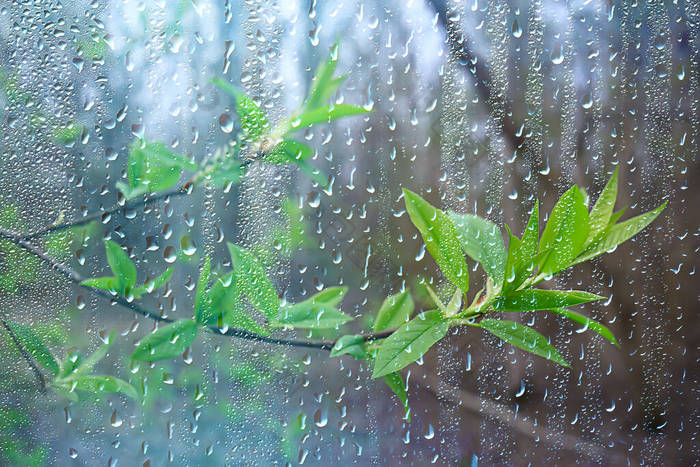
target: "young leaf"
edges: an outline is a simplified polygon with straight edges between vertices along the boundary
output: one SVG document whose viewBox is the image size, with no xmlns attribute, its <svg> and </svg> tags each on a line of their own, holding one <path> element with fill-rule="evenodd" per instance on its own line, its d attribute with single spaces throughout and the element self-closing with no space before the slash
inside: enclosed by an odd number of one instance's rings
<svg viewBox="0 0 700 467">
<path fill-rule="evenodd" d="M 18 340 L 35 361 L 55 375 L 59 374 L 59 366 L 54 357 L 39 337 L 34 332 L 31 327 L 24 324 L 12 321 L 7 321 L 7 325 Z"/>
<path fill-rule="evenodd" d="M 400 370 L 415 361 L 426 353 L 430 347 L 445 336 L 449 328 L 449 322 L 444 318 L 439 310 L 432 310 L 419 315 L 404 325 L 383 341 L 376 358 L 372 378 L 377 378 Z"/>
<path fill-rule="evenodd" d="M 599 334 L 619 348 L 620 345 L 610 330 L 600 323 L 592 319 L 567 309 L 559 308 L 554 308 L 549 310 L 563 316 L 576 323 L 583 325 L 585 329 L 589 329 Z"/>
<path fill-rule="evenodd" d="M 265 328 L 256 322 L 246 314 L 239 299 L 240 297 L 240 291 L 237 286 L 236 277 L 232 272 L 214 280 L 212 285 L 208 292 L 208 299 L 206 305 L 202 309 L 198 322 L 203 325 L 210 326 L 216 326 L 221 329 L 232 328 L 243 329 L 255 333 L 263 335 L 268 335 L 269 333 Z"/>
<path fill-rule="evenodd" d="M 148 281 L 142 286 L 135 288 L 133 292 L 136 298 L 140 298 L 143 294 L 152 292 L 158 289 L 167 283 L 170 279 L 174 271 L 174 267 L 169 267 L 160 275 L 153 279 Z"/>
<path fill-rule="evenodd" d="M 341 355 L 348 354 L 357 359 L 365 359 L 369 357 L 369 355 L 364 347 L 364 338 L 360 335 L 346 335 L 339 338 L 331 350 L 330 355 L 332 357 L 336 357 Z"/>
<path fill-rule="evenodd" d="M 279 310 L 279 314 L 274 322 L 275 326 L 288 326 L 298 328 L 310 328 L 314 329 L 335 328 L 353 319 L 327 303 L 314 303 L 311 298 L 305 301 L 294 305 L 284 307 Z"/>
<path fill-rule="evenodd" d="M 305 106 L 306 109 L 313 109 L 319 107 L 330 99 L 344 80 L 344 77 L 333 77 L 337 65 L 339 44 L 336 42 L 327 61 L 319 65 L 313 79 L 312 83 Z"/>
<path fill-rule="evenodd" d="M 409 290 L 404 291 L 387 297 L 382 304 L 379 311 L 373 327 L 374 331 L 378 331 L 398 327 L 408 322 L 414 310 L 414 303 Z"/>
<path fill-rule="evenodd" d="M 225 313 L 222 317 L 220 323 L 216 323 L 219 328 L 223 328 L 226 326 L 245 330 L 262 335 L 270 335 L 269 331 L 251 318 L 240 308 L 238 304 L 233 304 Z"/>
<path fill-rule="evenodd" d="M 399 399 L 405 410 L 406 416 L 406 421 L 410 423 L 410 410 L 408 402 L 408 397 L 406 389 L 406 385 L 401 376 L 400 372 L 395 372 L 384 376 L 383 379 L 387 385 L 396 395 Z"/>
<path fill-rule="evenodd" d="M 268 120 L 258 105 L 250 98 L 221 78 L 216 77 L 211 79 L 211 82 L 221 89 L 233 96 L 236 102 L 236 109 L 239 117 L 244 139 L 249 142 L 252 142 L 258 139 L 269 128 Z"/>
<path fill-rule="evenodd" d="M 573 259 L 582 251 L 590 231 L 589 220 L 589 215 L 578 187 L 575 185 L 564 193 L 553 209 L 540 240 L 539 250 L 543 251 L 551 248 L 552 251 L 540 268 L 543 274 L 554 274 L 570 266 Z"/>
<path fill-rule="evenodd" d="M 116 331 L 112 331 L 106 343 L 104 343 L 99 347 L 74 370 L 73 375 L 83 375 L 92 371 L 95 365 L 106 356 L 114 341 L 116 335 Z"/>
<path fill-rule="evenodd" d="M 135 388 L 130 384 L 118 378 L 106 375 L 92 375 L 88 376 L 81 376 L 76 378 L 72 381 L 75 389 L 92 393 L 121 393 L 134 399 L 138 399 L 138 394 Z"/>
<path fill-rule="evenodd" d="M 571 367 L 553 346 L 549 343 L 548 339 L 543 336 L 531 328 L 512 321 L 489 319 L 483 319 L 478 323 L 473 326 L 480 327 L 490 332 L 506 342 L 514 346 L 526 351 L 553 361 L 567 368 Z"/>
<path fill-rule="evenodd" d="M 460 310 L 462 306 L 462 300 L 463 294 L 461 289 L 457 288 L 452 297 L 443 311 L 445 317 L 450 317 L 455 316 Z"/>
<path fill-rule="evenodd" d="M 111 276 L 109 277 L 93 278 L 82 281 L 80 285 L 91 287 L 98 289 L 107 291 L 113 294 L 117 294 L 120 293 L 119 280 L 115 277 Z M 137 295 L 136 288 L 134 294 Z"/>
<path fill-rule="evenodd" d="M 134 264 L 120 245 L 110 240 L 104 240 L 107 259 L 111 269 L 116 277 L 117 281 L 118 290 L 121 295 L 126 295 L 135 285 L 137 277 L 136 269 Z"/>
<path fill-rule="evenodd" d="M 495 224 L 478 216 L 470 214 L 460 214 L 452 212 L 448 214 L 455 227 L 462 247 L 466 254 L 481 265 L 497 286 L 503 282 L 507 256 L 500 230 Z"/>
<path fill-rule="evenodd" d="M 322 123 L 328 123 L 334 120 L 345 117 L 370 113 L 371 112 L 363 108 L 346 104 L 338 104 L 329 106 L 321 107 L 306 111 L 292 120 L 290 129 L 288 133 L 314 125 Z"/>
<path fill-rule="evenodd" d="M 602 299 L 603 297 L 590 293 L 582 291 L 567 291 L 535 289 L 526 289 L 511 293 L 508 295 L 500 297 L 494 302 L 493 307 L 495 311 L 523 311 L 546 310 L 553 308 L 561 308 L 585 303 Z"/>
<path fill-rule="evenodd" d="M 284 164 L 295 163 L 300 161 L 304 161 L 314 156 L 314 150 L 308 146 L 300 142 L 289 139 L 284 139 L 270 152 L 263 157 L 264 162 L 275 164 Z"/>
<path fill-rule="evenodd" d="M 618 186 L 618 168 L 616 168 L 612 176 L 604 188 L 590 213 L 590 231 L 585 246 L 588 246 L 599 241 L 607 229 L 612 215 L 617 196 Z"/>
<path fill-rule="evenodd" d="M 192 343 L 196 337 L 199 329 L 196 322 L 188 319 L 174 322 L 157 330 L 157 331 L 143 338 L 131 357 L 132 360 L 145 361 L 155 361 L 175 357 L 183 353 Z"/>
<path fill-rule="evenodd" d="M 537 252 L 537 243 L 539 236 L 539 202 L 537 201 L 534 206 L 527 225 L 524 231 L 521 240 L 512 235 L 508 229 L 509 241 L 509 249 L 505 271 L 505 278 L 502 289 L 504 293 L 510 290 L 515 290 L 532 274 L 537 263 L 535 256 Z"/>
<path fill-rule="evenodd" d="M 605 253 L 613 249 L 618 245 L 626 241 L 634 236 L 652 222 L 666 206 L 667 201 L 660 206 L 653 210 L 646 213 L 612 226 L 605 234 L 602 239 L 588 248 L 575 259 L 572 264 L 577 264 L 588 260 Z"/>
<path fill-rule="evenodd" d="M 279 310 L 279 299 L 273 285 L 265 273 L 264 269 L 252 252 L 228 242 L 228 247 L 234 268 L 238 286 L 240 290 L 246 297 L 251 304 L 264 314 L 270 320 L 276 316 Z"/>
<path fill-rule="evenodd" d="M 137 140 L 131 145 L 127 170 L 128 187 L 122 184 L 120 188 L 128 199 L 150 192 L 155 192 L 169 189 L 177 183 L 183 170 L 196 171 L 199 167 L 182 156 L 172 152 L 161 142 L 146 142 L 142 140 Z"/>
<path fill-rule="evenodd" d="M 445 213 L 431 205 L 418 195 L 404 188 L 405 205 L 410 218 L 421 234 L 428 250 L 446 277 L 464 292 L 468 291 L 469 281 L 468 268 L 460 244 L 456 228 L 450 219 Z"/>
<path fill-rule="evenodd" d="M 348 286 L 332 286 L 334 287 L 329 287 L 314 295 L 311 299 L 313 303 L 323 303 L 328 304 L 332 306 L 336 306 L 341 302 L 348 290 Z"/>
<path fill-rule="evenodd" d="M 207 256 L 201 271 L 197 286 L 194 307 L 194 313 L 195 321 L 199 323 L 203 323 L 203 315 L 208 308 L 210 300 L 207 293 L 210 273 L 210 257 Z"/>
</svg>

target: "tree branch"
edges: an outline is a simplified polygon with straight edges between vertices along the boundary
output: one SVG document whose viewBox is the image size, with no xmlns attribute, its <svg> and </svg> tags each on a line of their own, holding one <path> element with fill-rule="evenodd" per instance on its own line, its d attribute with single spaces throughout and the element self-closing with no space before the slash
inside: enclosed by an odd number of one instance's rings
<svg viewBox="0 0 700 467">
<path fill-rule="evenodd" d="M 80 284 L 85 280 L 79 273 L 48 255 L 44 250 L 27 239 L 25 235 L 5 229 L 0 228 L 0 237 L 7 239 L 30 253 L 38 257 L 56 271 L 64 275 L 67 279 L 97 295 L 104 297 L 117 304 L 147 318 L 164 323 L 172 323 L 176 320 L 161 315 L 139 304 L 124 297 L 112 294 L 106 291 Z M 244 329 L 236 328 L 230 328 L 223 330 L 213 326 L 207 328 L 211 333 L 247 340 L 273 344 L 316 349 L 330 351 L 338 339 L 306 339 L 280 338 L 261 335 Z M 387 337 L 393 333 L 395 328 L 383 331 L 361 334 L 365 341 L 369 341 Z"/>
<path fill-rule="evenodd" d="M 118 203 L 110 208 L 102 211 L 97 211 L 90 213 L 79 219 L 62 222 L 46 226 L 34 231 L 20 235 L 22 239 L 29 240 L 51 233 L 65 230 L 70 228 L 84 225 L 96 220 L 108 218 L 119 211 L 144 207 L 166 199 L 187 195 L 191 194 L 200 179 L 199 173 L 181 185 L 173 189 L 158 193 L 153 193 L 139 199 L 135 199 L 127 202 Z M 254 162 L 264 156 L 263 152 L 257 151 L 252 156 L 241 161 L 240 168 L 245 169 Z"/>
<path fill-rule="evenodd" d="M 0 321 L 7 332 L 35 375 L 42 394 L 46 393 L 46 385 L 43 374 L 34 361 L 33 357 L 29 353 L 12 330 L 8 323 L 4 312 L 0 312 Z"/>
</svg>

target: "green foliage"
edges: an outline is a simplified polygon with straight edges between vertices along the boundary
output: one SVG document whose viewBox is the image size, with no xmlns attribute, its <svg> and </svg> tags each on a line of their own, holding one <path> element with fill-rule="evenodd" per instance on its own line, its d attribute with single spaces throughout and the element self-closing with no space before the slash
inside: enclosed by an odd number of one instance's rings
<svg viewBox="0 0 700 467">
<path fill-rule="evenodd" d="M 164 285 L 169 280 L 175 270 L 171 267 L 155 278 L 146 282 L 144 285 L 136 287 L 137 275 L 136 268 L 126 252 L 122 249 L 120 245 L 110 240 L 105 239 L 104 242 L 108 263 L 114 275 L 106 277 L 88 279 L 81 282 L 81 285 L 95 288 L 107 291 L 113 294 L 128 297 L 140 298 L 143 294 L 150 293 Z"/>
<path fill-rule="evenodd" d="M 565 192 L 553 208 L 543 232 L 539 236 L 539 202 L 535 203 L 521 239 L 507 230 L 509 242 L 507 251 L 503 244 L 500 230 L 493 224 L 474 215 L 451 213 L 447 215 L 410 191 L 403 189 L 409 216 L 423 238 L 427 248 L 446 277 L 459 288 L 446 306 L 430 287 L 425 287 L 440 311 L 429 312 L 432 320 L 418 321 L 420 316 L 400 328 L 381 343 L 375 360 L 374 377 L 382 376 L 400 369 L 414 361 L 444 335 L 450 326 L 467 325 L 481 327 L 514 346 L 569 368 L 567 363 L 547 339 L 531 328 L 515 322 L 483 317 L 488 313 L 550 310 L 597 333 L 615 345 L 619 345 L 612 333 L 603 324 L 565 308 L 599 300 L 603 297 L 584 291 L 534 289 L 539 282 L 574 265 L 608 252 L 640 231 L 656 218 L 665 205 L 621 223 L 617 223 L 624 210 L 613 212 L 617 191 L 617 169 L 592 209 L 588 212 L 588 194 L 575 186 Z M 476 294 L 472 303 L 463 309 L 462 296 L 468 284 L 466 264 L 458 243 L 469 257 L 481 264 L 487 274 L 486 287 Z"/>
<path fill-rule="evenodd" d="M 423 356 L 430 348 L 434 344 L 445 336 L 451 324 L 438 309 L 419 314 L 412 320 L 399 328 L 390 336 L 383 341 L 376 357 L 372 378 L 377 378 L 400 370 Z"/>
<path fill-rule="evenodd" d="M 330 353 L 330 357 L 336 357 L 341 355 L 348 354 L 357 359 L 366 359 L 370 357 L 364 346 L 364 337 L 361 335 L 346 335 L 339 338 L 336 342 Z"/>
<path fill-rule="evenodd" d="M 394 393 L 397 396 L 405 410 L 405 418 L 407 422 L 411 422 L 410 410 L 406 384 L 399 372 L 394 372 L 383 376 L 383 380 L 386 384 Z"/>
<path fill-rule="evenodd" d="M 472 259 L 480 263 L 486 272 L 494 281 L 497 286 L 503 282 L 507 256 L 501 233 L 498 227 L 493 223 L 475 215 L 450 213 L 449 216 L 455 227 L 463 250 Z"/>
<path fill-rule="evenodd" d="M 446 277 L 466 293 L 469 287 L 469 275 L 466 261 L 463 255 L 457 231 L 450 217 L 440 210 L 434 207 L 418 195 L 404 188 L 403 192 L 407 211 L 412 221 L 421 234 L 427 248 Z"/>
<path fill-rule="evenodd" d="M 582 196 L 577 186 L 572 186 L 560 199 L 554 207 L 540 239 L 539 251 L 553 250 L 543 260 L 539 266 L 542 273 L 546 275 L 554 274 L 566 268 L 571 262 L 583 249 L 590 231 L 589 216 Z"/>
<path fill-rule="evenodd" d="M 30 326 L 20 323 L 12 321 L 6 321 L 7 325 L 15 336 L 36 362 L 55 375 L 59 373 L 59 367 L 58 363 L 39 337 L 34 332 Z"/>
<path fill-rule="evenodd" d="M 30 428 L 32 423 L 26 415 L 18 410 L 6 407 L 0 407 L 0 464 L 9 466 L 38 467 L 45 465 L 48 451 L 47 447 L 43 445 L 39 445 L 34 447 L 28 442 L 27 435 L 27 429 Z"/>
<path fill-rule="evenodd" d="M 605 298 L 597 295 L 582 291 L 563 291 L 557 290 L 525 289 L 501 296 L 493 302 L 493 309 L 497 311 L 524 311 L 545 310 L 553 308 L 560 308 L 577 305 Z"/>
<path fill-rule="evenodd" d="M 414 303 L 408 289 L 404 291 L 390 296 L 385 299 L 378 313 L 373 327 L 375 331 L 394 328 L 402 325 L 408 322 L 414 310 Z"/>
<path fill-rule="evenodd" d="M 75 350 L 70 351 L 64 360 L 59 362 L 48 349 L 42 340 L 33 330 L 30 326 L 12 321 L 5 322 L 21 347 L 25 349 L 33 359 L 53 375 L 49 382 L 50 386 L 59 394 L 74 401 L 79 399 L 76 390 L 93 394 L 106 393 L 121 393 L 133 398 L 139 397 L 136 391 L 129 383 L 112 376 L 91 374 L 96 364 L 105 357 L 115 338 L 114 331 L 110 336 L 108 341 L 87 358 L 83 358 L 81 354 Z"/>
<path fill-rule="evenodd" d="M 477 324 L 472 324 L 488 331 L 514 346 L 526 351 L 553 361 L 565 367 L 570 368 L 570 366 L 553 346 L 549 343 L 548 339 L 543 336 L 533 329 L 513 321 L 490 319 L 483 319 Z"/>
<path fill-rule="evenodd" d="M 272 283 L 268 278 L 262 266 L 253 253 L 232 243 L 228 243 L 228 247 L 234 269 L 237 279 L 237 284 L 241 292 L 254 307 L 265 315 L 269 321 L 275 318 L 279 310 L 279 299 Z"/>
<path fill-rule="evenodd" d="M 282 307 L 272 324 L 276 326 L 285 326 L 299 328 L 306 328 L 319 329 L 336 328 L 353 319 L 334 307 L 342 298 L 346 291 L 344 288 L 332 288 L 331 290 L 322 292 L 302 302 L 295 304 Z"/>
<path fill-rule="evenodd" d="M 38 258 L 28 253 L 7 239 L 0 239 L 0 290 L 9 294 L 16 294 L 21 287 L 30 285 L 36 282 L 39 265 Z M 19 211 L 14 203 L 6 201 L 0 196 L 0 227 L 6 228 L 19 232 L 25 231 L 27 225 L 20 216 Z"/>
<path fill-rule="evenodd" d="M 169 189 L 176 185 L 183 171 L 198 171 L 198 166 L 190 161 L 185 157 L 174 153 L 168 149 L 166 145 L 160 142 L 147 142 L 138 138 L 130 147 L 129 158 L 127 169 L 127 184 L 120 182 L 116 185 L 127 199 L 136 197 L 145 194 Z"/>
<path fill-rule="evenodd" d="M 198 324 L 192 320 L 180 320 L 169 324 L 148 335 L 142 339 L 137 347 L 131 356 L 131 360 L 146 361 L 156 361 L 171 358 L 180 355 L 190 346 L 197 336 L 199 329 Z"/>
</svg>

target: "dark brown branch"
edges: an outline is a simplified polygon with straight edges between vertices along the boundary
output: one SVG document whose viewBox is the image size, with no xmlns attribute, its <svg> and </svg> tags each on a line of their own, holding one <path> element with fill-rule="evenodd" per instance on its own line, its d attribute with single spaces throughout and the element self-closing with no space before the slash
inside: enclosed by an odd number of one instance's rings
<svg viewBox="0 0 700 467">
<path fill-rule="evenodd" d="M 85 288 L 95 294 L 103 297 L 149 319 L 166 323 L 175 322 L 172 318 L 164 317 L 122 296 L 116 296 L 106 291 L 80 284 L 85 280 L 79 273 L 48 255 L 42 248 L 36 245 L 19 233 L 0 228 L 0 236 L 9 240 L 25 250 L 38 257 L 52 268 L 63 275 L 72 282 Z M 337 339 L 301 339 L 272 337 L 262 335 L 238 328 L 230 328 L 223 330 L 213 326 L 207 328 L 211 333 L 247 340 L 286 346 L 312 348 L 330 351 L 335 344 Z M 370 341 L 387 337 L 393 333 L 395 328 L 378 332 L 361 334 L 366 341 Z"/>
<path fill-rule="evenodd" d="M 46 385 L 44 377 L 41 371 L 30 354 L 12 330 L 7 321 L 4 313 L 0 311 L 0 321 L 18 349 L 32 370 L 37 380 L 41 393 L 46 393 Z"/>
</svg>

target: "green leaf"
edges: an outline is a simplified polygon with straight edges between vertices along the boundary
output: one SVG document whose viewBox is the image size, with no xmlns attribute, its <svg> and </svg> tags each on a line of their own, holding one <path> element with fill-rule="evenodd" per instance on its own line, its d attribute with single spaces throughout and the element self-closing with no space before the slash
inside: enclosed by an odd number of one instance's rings
<svg viewBox="0 0 700 467">
<path fill-rule="evenodd" d="M 353 319 L 327 303 L 313 303 L 312 299 L 307 300 L 294 305 L 282 307 L 274 323 L 277 326 L 288 326 L 298 328 L 309 328 L 316 329 L 335 328 Z"/>
<path fill-rule="evenodd" d="M 468 214 L 460 214 L 452 212 L 448 214 L 455 227 L 462 247 L 466 254 L 481 265 L 497 286 L 503 282 L 507 256 L 500 229 L 493 223 L 476 215 Z"/>
<path fill-rule="evenodd" d="M 489 319 L 484 319 L 473 326 L 480 327 L 490 332 L 506 342 L 514 346 L 526 351 L 553 361 L 566 368 L 570 368 L 570 366 L 553 346 L 549 343 L 548 339 L 543 336 L 531 328 L 512 321 Z"/>
<path fill-rule="evenodd" d="M 127 254 L 120 245 L 110 240 L 104 240 L 107 259 L 111 269 L 118 282 L 119 294 L 126 295 L 134 287 L 137 278 L 137 274 L 135 266 Z"/>
<path fill-rule="evenodd" d="M 137 140 L 130 146 L 129 160 L 127 168 L 128 189 L 122 183 L 120 187 L 128 199 L 150 192 L 155 192 L 169 189 L 177 183 L 183 170 L 196 171 L 199 167 L 182 156 L 174 153 L 168 149 L 166 145 L 160 142 L 146 142 L 142 140 Z"/>
<path fill-rule="evenodd" d="M 99 347 L 74 370 L 73 375 L 83 375 L 92 371 L 95 365 L 106 356 L 114 341 L 116 335 L 116 331 L 112 331 L 106 343 L 104 343 Z"/>
<path fill-rule="evenodd" d="M 225 326 L 242 329 L 261 335 L 268 335 L 270 334 L 268 330 L 248 316 L 237 304 L 235 304 L 227 310 L 222 319 L 222 325 L 217 327 L 223 328 Z"/>
<path fill-rule="evenodd" d="M 81 366 L 84 360 L 82 353 L 76 349 L 70 349 L 67 353 L 66 357 L 62 361 L 60 366 L 59 377 L 63 378 L 69 376 Z"/>
<path fill-rule="evenodd" d="M 412 320 L 404 325 L 383 341 L 376 358 L 372 378 L 377 378 L 400 370 L 423 356 L 430 348 L 434 344 L 445 336 L 449 328 L 449 322 L 444 318 L 439 310 L 432 310 L 418 315 Z"/>
<path fill-rule="evenodd" d="M 264 156 L 263 160 L 268 163 L 277 164 L 288 164 L 306 160 L 310 158 L 314 155 L 314 150 L 308 146 L 300 142 L 289 139 L 284 139 L 271 151 Z"/>
<path fill-rule="evenodd" d="M 321 123 L 328 123 L 334 120 L 345 117 L 370 113 L 371 112 L 363 108 L 346 104 L 338 104 L 336 105 L 326 106 L 313 109 L 306 111 L 300 115 L 292 119 L 291 124 L 291 128 L 287 133 Z"/>
<path fill-rule="evenodd" d="M 418 195 L 404 188 L 405 204 L 409 215 L 413 223 L 420 232 L 428 250 L 440 268 L 448 279 L 466 293 L 469 285 L 469 276 L 466 261 L 463 255 L 456 228 L 450 219 L 445 213 L 431 205 Z"/>
<path fill-rule="evenodd" d="M 617 196 L 618 186 L 618 168 L 616 168 L 612 176 L 604 188 L 590 213 L 590 231 L 585 246 L 588 246 L 600 240 L 607 229 L 612 215 Z"/>
<path fill-rule="evenodd" d="M 34 332 L 31 327 L 24 324 L 12 321 L 6 321 L 7 325 L 18 340 L 35 361 L 55 375 L 59 374 L 59 365 L 51 353 L 39 337 Z"/>
<path fill-rule="evenodd" d="M 602 299 L 603 297 L 583 291 L 564 291 L 556 290 L 527 289 L 511 293 L 506 296 L 500 297 L 494 302 L 493 307 L 495 311 L 523 311 L 546 310 L 552 308 L 561 308 L 585 303 Z"/>
<path fill-rule="evenodd" d="M 408 402 L 408 397 L 406 389 L 406 384 L 398 371 L 384 376 L 383 379 L 389 388 L 396 394 L 405 410 L 406 415 L 405 416 L 407 422 L 410 422 L 410 410 Z"/>
<path fill-rule="evenodd" d="M 211 82 L 221 89 L 233 96 L 236 102 L 236 110 L 240 120 L 243 136 L 247 142 L 253 142 L 260 138 L 266 131 L 269 126 L 268 120 L 258 105 L 250 98 L 221 78 L 216 77 L 211 79 Z"/>
<path fill-rule="evenodd" d="M 414 303 L 409 290 L 404 291 L 387 297 L 382 304 L 379 311 L 373 327 L 374 331 L 378 331 L 398 327 L 408 322 L 414 310 Z"/>
<path fill-rule="evenodd" d="M 148 281 L 142 286 L 140 286 L 134 289 L 134 294 L 136 298 L 140 298 L 143 294 L 150 293 L 158 289 L 166 284 L 170 279 L 174 271 L 174 267 L 169 267 L 160 275 L 153 279 Z"/>
<path fill-rule="evenodd" d="M 313 303 L 324 303 L 329 305 L 334 306 L 338 305 L 342 300 L 348 291 L 348 287 L 344 286 L 332 286 L 334 287 L 329 287 L 314 295 L 311 299 Z"/>
<path fill-rule="evenodd" d="M 364 346 L 364 339 L 362 335 L 346 335 L 339 338 L 331 350 L 330 355 L 332 357 L 336 357 L 341 355 L 348 354 L 357 359 L 367 359 L 369 356 Z"/>
<path fill-rule="evenodd" d="M 588 248 L 575 259 L 572 264 L 577 264 L 583 262 L 612 250 L 618 245 L 628 240 L 638 233 L 653 221 L 667 205 L 667 201 L 660 206 L 653 210 L 610 227 L 609 229 L 600 241 L 592 245 Z"/>
<path fill-rule="evenodd" d="M 327 61 L 319 65 L 313 80 L 305 106 L 306 109 L 313 109 L 322 105 L 330 99 L 346 77 L 333 77 L 337 65 L 339 44 L 337 42 L 333 48 Z"/>
<path fill-rule="evenodd" d="M 208 255 L 201 270 L 196 291 L 194 307 L 194 314 L 195 320 L 199 323 L 203 323 L 204 315 L 205 311 L 209 308 L 209 303 L 210 301 L 207 292 L 210 274 L 210 258 Z"/>
<path fill-rule="evenodd" d="M 91 287 L 98 289 L 107 291 L 114 294 L 120 294 L 119 280 L 115 277 L 111 276 L 109 277 L 93 278 L 82 281 L 79 285 Z M 134 293 L 136 294 L 136 290 Z"/>
<path fill-rule="evenodd" d="M 559 308 L 554 308 L 549 310 L 563 316 L 576 323 L 583 325 L 585 329 L 589 329 L 597 333 L 619 348 L 620 345 L 610 330 L 600 323 L 592 319 L 567 309 Z"/>
<path fill-rule="evenodd" d="M 168 325 L 163 327 L 143 338 L 131 357 L 132 360 L 145 361 L 155 361 L 175 357 L 183 353 L 192 343 L 196 337 L 199 329 L 196 322 L 188 319 L 174 322 Z"/>
<path fill-rule="evenodd" d="M 135 388 L 130 384 L 118 378 L 106 375 L 91 375 L 89 376 L 81 376 L 72 380 L 74 389 L 92 393 L 121 393 L 134 399 L 138 399 L 138 394 Z"/>
<path fill-rule="evenodd" d="M 279 299 L 272 283 L 267 276 L 262 266 L 253 253 L 232 243 L 228 243 L 228 247 L 234 268 L 238 286 L 241 292 L 245 295 L 249 302 L 266 316 L 270 320 L 276 316 L 279 310 Z"/>
<path fill-rule="evenodd" d="M 541 272 L 546 275 L 554 274 L 570 266 L 574 258 L 581 253 L 589 234 L 590 229 L 589 222 L 589 215 L 578 187 L 575 185 L 565 193 L 564 193 L 553 209 L 540 240 L 539 250 L 543 251 L 551 248 L 552 251 L 540 268 Z"/>
<path fill-rule="evenodd" d="M 505 292 L 516 289 L 533 273 L 537 262 L 535 256 L 537 252 L 537 243 L 539 236 L 539 202 L 537 201 L 534 206 L 527 225 L 523 233 L 521 240 L 511 234 L 508 228 L 509 242 L 509 248 L 505 271 L 505 278 L 502 289 Z"/>
</svg>

